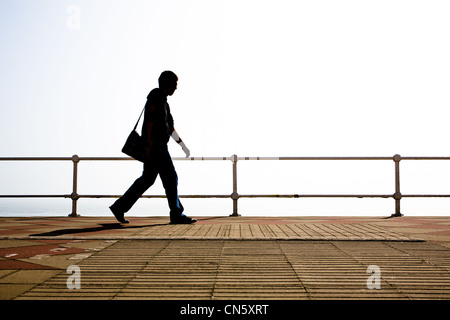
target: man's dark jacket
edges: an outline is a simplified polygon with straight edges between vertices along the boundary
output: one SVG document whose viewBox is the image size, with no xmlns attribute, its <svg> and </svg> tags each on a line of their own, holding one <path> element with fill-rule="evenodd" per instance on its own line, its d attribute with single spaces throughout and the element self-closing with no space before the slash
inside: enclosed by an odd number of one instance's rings
<svg viewBox="0 0 450 320">
<path fill-rule="evenodd" d="M 167 146 L 171 134 L 174 129 L 174 123 L 173 118 L 170 112 L 170 108 L 167 102 L 167 97 L 163 95 L 159 88 L 155 88 L 148 94 L 145 109 L 144 120 L 142 128 L 142 136 L 146 144 L 148 144 L 147 123 L 153 123 L 152 131 L 151 133 L 152 151 L 156 151 Z"/>
</svg>

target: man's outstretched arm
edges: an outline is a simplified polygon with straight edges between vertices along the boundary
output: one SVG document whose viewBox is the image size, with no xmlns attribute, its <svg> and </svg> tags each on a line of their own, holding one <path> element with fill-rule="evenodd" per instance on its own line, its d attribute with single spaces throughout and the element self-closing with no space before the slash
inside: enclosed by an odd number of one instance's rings
<svg viewBox="0 0 450 320">
<path fill-rule="evenodd" d="M 181 147 L 182 149 L 185 153 L 187 159 L 190 155 L 190 151 L 186 146 L 182 140 L 179 136 L 176 130 L 174 129 L 171 136 Z"/>
</svg>

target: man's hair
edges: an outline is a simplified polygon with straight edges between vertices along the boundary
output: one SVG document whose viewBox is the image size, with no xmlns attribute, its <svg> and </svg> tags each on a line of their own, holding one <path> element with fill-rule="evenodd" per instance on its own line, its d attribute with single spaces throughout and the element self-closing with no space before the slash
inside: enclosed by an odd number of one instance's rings
<svg viewBox="0 0 450 320">
<path fill-rule="evenodd" d="M 174 82 L 178 81 L 178 76 L 177 78 L 176 74 L 171 71 L 166 71 L 162 72 L 158 80 L 159 84 L 159 87 L 162 88 L 167 87 L 169 83 L 170 84 Z"/>
</svg>

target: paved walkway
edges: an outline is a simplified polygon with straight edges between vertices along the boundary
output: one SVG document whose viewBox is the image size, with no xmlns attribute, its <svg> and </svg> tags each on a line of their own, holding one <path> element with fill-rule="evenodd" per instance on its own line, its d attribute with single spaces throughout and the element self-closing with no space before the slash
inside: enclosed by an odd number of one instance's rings
<svg viewBox="0 0 450 320">
<path fill-rule="evenodd" d="M 292 218 L 258 217 L 198 217 L 195 225 L 168 225 L 168 217 L 132 218 L 129 225 L 118 225 L 112 217 L 95 218 L 83 217 L 78 218 L 57 217 L 53 218 L 0 218 L 0 299 L 205 299 L 444 299 L 450 299 L 450 217 L 406 217 L 386 219 L 373 217 L 296 217 Z M 71 265 L 79 266 L 81 275 L 81 289 L 68 290 L 67 283 L 70 274 L 66 270 Z M 372 280 L 380 275 L 379 286 Z"/>
</svg>

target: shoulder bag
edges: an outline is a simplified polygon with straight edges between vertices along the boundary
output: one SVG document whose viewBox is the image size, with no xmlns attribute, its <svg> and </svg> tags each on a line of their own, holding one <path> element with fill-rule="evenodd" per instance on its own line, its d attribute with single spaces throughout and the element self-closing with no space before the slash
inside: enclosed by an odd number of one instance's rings
<svg viewBox="0 0 450 320">
<path fill-rule="evenodd" d="M 145 154 L 145 145 L 143 140 L 136 130 L 137 127 L 141 117 L 145 109 L 145 107 L 144 107 L 135 126 L 129 135 L 122 149 L 122 152 L 138 161 L 144 162 Z"/>
</svg>

